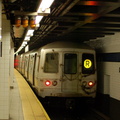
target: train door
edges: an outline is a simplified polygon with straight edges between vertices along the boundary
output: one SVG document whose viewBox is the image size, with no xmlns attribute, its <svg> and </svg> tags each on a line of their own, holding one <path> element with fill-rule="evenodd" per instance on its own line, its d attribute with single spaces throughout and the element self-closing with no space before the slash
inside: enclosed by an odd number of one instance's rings
<svg viewBox="0 0 120 120">
<path fill-rule="evenodd" d="M 21 71 L 20 70 L 20 56 L 16 56 L 16 60 L 18 61 L 17 70 Z"/>
<path fill-rule="evenodd" d="M 36 64 L 36 60 L 37 54 L 34 55 L 33 68 L 33 87 L 35 84 L 35 74 Z"/>
<path fill-rule="evenodd" d="M 29 60 L 29 56 L 27 54 L 25 57 L 25 69 L 24 67 L 25 71 L 25 77 L 28 78 L 28 68 Z"/>
<path fill-rule="evenodd" d="M 79 54 L 75 52 L 76 53 L 72 52 L 74 53 L 65 52 L 63 55 L 63 68 L 62 72 L 63 70 L 62 74 L 63 78 L 62 76 L 62 81 L 61 86 L 62 92 L 75 93 L 79 92 L 78 91 L 79 74 L 78 69 L 79 69 L 78 64 L 78 59 L 79 61 L 78 56 Z"/>
<path fill-rule="evenodd" d="M 29 81 L 33 86 L 33 77 L 34 69 L 34 65 L 35 55 L 33 54 L 31 54 L 30 57 L 29 70 Z"/>
<path fill-rule="evenodd" d="M 29 79 L 29 68 L 30 64 L 29 66 L 30 62 L 30 56 L 29 54 L 28 61 L 28 66 L 27 75 L 27 79 Z"/>
<path fill-rule="evenodd" d="M 20 72 L 22 72 L 22 63 L 23 55 L 21 55 L 20 58 Z"/>
<path fill-rule="evenodd" d="M 22 75 L 23 73 L 24 69 L 23 71 L 24 67 L 24 56 L 23 54 L 22 59 L 21 70 Z"/>
<path fill-rule="evenodd" d="M 23 59 L 22 70 L 22 74 L 25 75 L 25 56 L 24 54 Z"/>
<path fill-rule="evenodd" d="M 36 54 L 36 60 L 35 65 L 34 78 L 34 85 L 37 90 L 38 87 L 39 75 L 40 63 L 40 55 Z"/>
</svg>

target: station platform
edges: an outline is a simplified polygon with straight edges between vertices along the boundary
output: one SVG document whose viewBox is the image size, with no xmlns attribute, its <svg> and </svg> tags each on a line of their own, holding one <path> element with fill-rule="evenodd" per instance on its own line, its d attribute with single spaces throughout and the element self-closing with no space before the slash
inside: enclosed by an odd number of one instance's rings
<svg viewBox="0 0 120 120">
<path fill-rule="evenodd" d="M 13 88 L 11 88 L 10 93 L 10 120 L 50 120 L 49 116 L 48 115 L 40 102 L 37 98 L 34 93 L 30 87 L 27 83 L 26 81 L 16 69 L 14 69 L 14 75 L 15 75 L 14 79 Z"/>
</svg>

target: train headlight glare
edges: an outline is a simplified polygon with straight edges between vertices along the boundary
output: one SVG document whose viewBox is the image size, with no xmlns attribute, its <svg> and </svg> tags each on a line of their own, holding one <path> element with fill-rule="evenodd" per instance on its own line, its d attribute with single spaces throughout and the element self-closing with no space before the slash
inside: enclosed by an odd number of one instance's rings
<svg viewBox="0 0 120 120">
<path fill-rule="evenodd" d="M 89 80 L 88 85 L 92 87 L 94 84 L 91 80 L 90 82 Z"/>
<path fill-rule="evenodd" d="M 51 85 L 51 81 L 47 80 L 46 79 L 45 84 L 46 86 L 50 86 Z"/>
</svg>

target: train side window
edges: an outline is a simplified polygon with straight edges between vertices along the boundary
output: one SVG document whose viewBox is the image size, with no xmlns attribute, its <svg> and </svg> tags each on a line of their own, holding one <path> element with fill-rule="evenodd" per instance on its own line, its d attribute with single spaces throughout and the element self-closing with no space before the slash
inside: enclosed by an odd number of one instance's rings
<svg viewBox="0 0 120 120">
<path fill-rule="evenodd" d="M 95 72 L 94 59 L 94 55 L 93 54 L 89 54 L 86 53 L 82 54 L 82 73 L 85 74 L 94 74 Z"/>
<path fill-rule="evenodd" d="M 64 56 L 64 73 L 67 74 L 76 74 L 77 72 L 77 54 L 66 53 Z"/>
<path fill-rule="evenodd" d="M 49 73 L 57 73 L 58 71 L 58 53 L 47 53 L 45 57 L 44 71 L 44 72 Z"/>
</svg>

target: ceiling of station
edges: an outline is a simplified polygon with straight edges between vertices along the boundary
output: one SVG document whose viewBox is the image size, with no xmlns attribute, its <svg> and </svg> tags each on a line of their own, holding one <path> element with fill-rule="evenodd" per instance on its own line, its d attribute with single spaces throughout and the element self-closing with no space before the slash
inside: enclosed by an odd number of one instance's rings
<svg viewBox="0 0 120 120">
<path fill-rule="evenodd" d="M 86 0 L 54 0 L 54 1 L 51 7 L 51 12 L 48 16 L 44 16 L 40 23 L 40 26 L 35 30 L 33 35 L 30 39 L 29 44 L 30 50 L 44 45 L 51 42 L 60 40 L 62 41 L 66 41 L 81 42 L 87 41 L 101 37 L 103 37 L 106 35 L 114 35 L 115 32 L 119 32 L 120 30 L 120 0 L 92 0 L 94 1 Z M 15 11 L 30 12 L 36 12 L 38 6 L 37 6 L 41 0 L 3 0 L 3 4 L 4 8 L 2 12 L 4 14 L 6 14 L 8 20 L 10 20 L 11 24 L 11 35 L 15 46 L 15 50 L 17 50 L 20 46 L 25 36 L 26 32 L 27 29 L 22 27 L 17 28 L 14 26 L 15 22 Z"/>
</svg>

